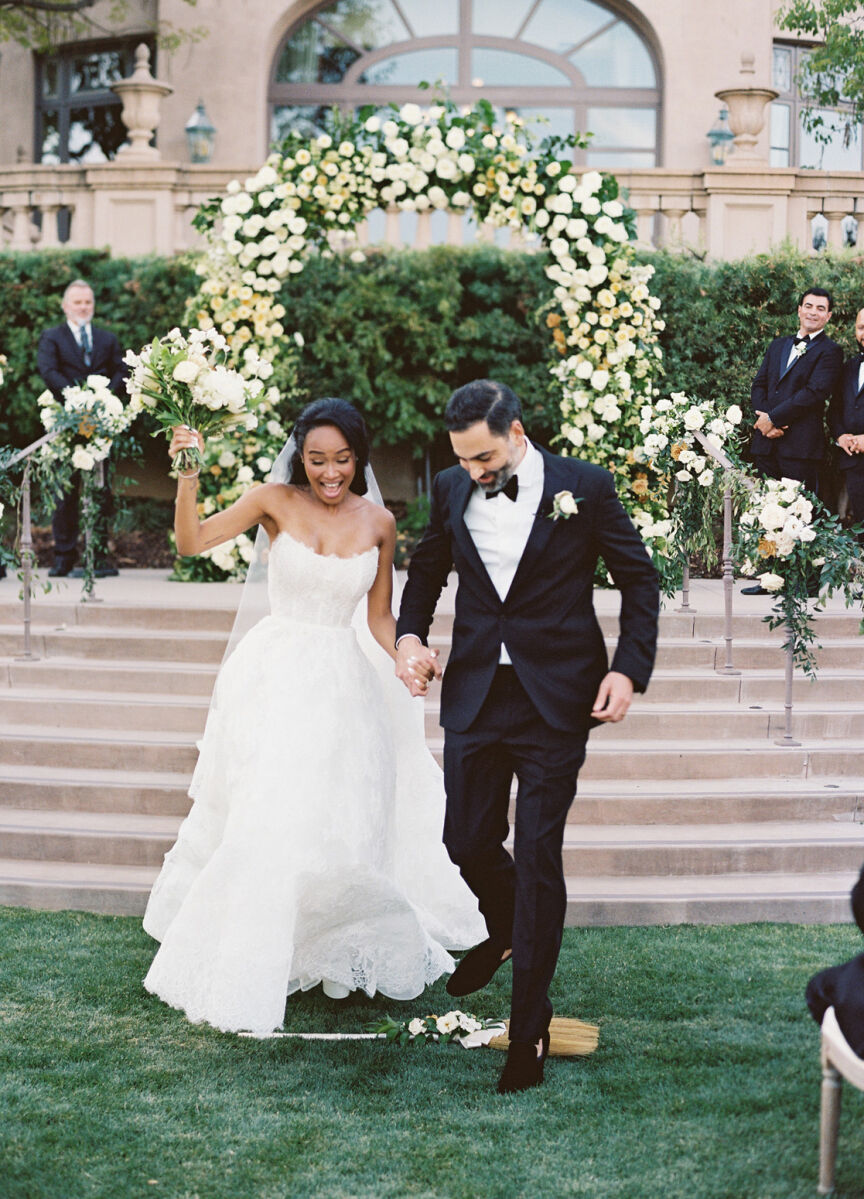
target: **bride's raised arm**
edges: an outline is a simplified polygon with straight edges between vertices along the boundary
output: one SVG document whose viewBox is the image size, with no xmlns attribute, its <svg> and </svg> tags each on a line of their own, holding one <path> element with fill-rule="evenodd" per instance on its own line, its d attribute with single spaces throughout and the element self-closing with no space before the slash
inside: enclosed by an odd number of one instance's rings
<svg viewBox="0 0 864 1199">
<path fill-rule="evenodd" d="M 277 529 L 272 519 L 268 502 L 271 486 L 266 484 L 252 489 L 227 508 L 200 522 L 197 506 L 198 479 L 199 472 L 178 475 L 174 525 L 177 550 L 182 556 L 193 556 L 224 542 L 262 522 L 271 539 Z M 203 439 L 199 433 L 184 427 L 176 427 L 168 450 L 172 459 L 183 449 L 196 446 L 203 451 Z"/>
</svg>

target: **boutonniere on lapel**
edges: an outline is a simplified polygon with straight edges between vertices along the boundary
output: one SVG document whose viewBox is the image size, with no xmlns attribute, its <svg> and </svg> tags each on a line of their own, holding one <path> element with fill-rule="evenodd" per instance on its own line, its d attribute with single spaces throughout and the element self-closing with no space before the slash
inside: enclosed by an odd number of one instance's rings
<svg viewBox="0 0 864 1199">
<path fill-rule="evenodd" d="M 553 501 L 552 510 L 549 515 L 552 520 L 556 522 L 559 518 L 568 519 L 572 516 L 578 514 L 578 505 L 581 500 L 574 497 L 571 491 L 567 490 L 563 490 L 555 494 Z"/>
<path fill-rule="evenodd" d="M 804 340 L 797 343 L 793 347 L 792 352 L 795 361 L 796 361 L 803 357 L 810 345 L 809 340 Z"/>
</svg>

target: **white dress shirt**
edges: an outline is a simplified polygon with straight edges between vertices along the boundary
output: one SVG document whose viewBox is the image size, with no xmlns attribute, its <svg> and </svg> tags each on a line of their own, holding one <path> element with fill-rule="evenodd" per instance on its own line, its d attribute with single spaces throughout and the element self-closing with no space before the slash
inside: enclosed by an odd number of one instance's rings
<svg viewBox="0 0 864 1199">
<path fill-rule="evenodd" d="M 864 385 L 864 362 L 863 360 L 859 367 L 858 380 L 858 392 L 860 393 Z"/>
<path fill-rule="evenodd" d="M 93 340 L 92 335 L 92 329 L 89 321 L 79 325 L 67 319 L 67 324 L 80 348 L 82 344 L 82 330 L 87 329 L 88 341 L 92 353 Z"/>
<path fill-rule="evenodd" d="M 520 485 L 515 502 L 501 493 L 489 499 L 483 489 L 477 484 L 465 510 L 465 522 L 483 564 L 501 599 L 505 599 L 525 549 L 542 495 L 544 479 L 544 468 L 542 456 L 526 438 L 526 452 L 515 473 Z M 512 664 L 506 646 L 502 643 L 499 661 L 503 664 Z"/>
<path fill-rule="evenodd" d="M 786 369 L 799 357 L 803 356 L 798 353 L 798 346 L 794 343 L 787 360 Z M 797 335 L 799 338 L 806 337 L 809 345 L 813 343 L 822 333 L 821 331 L 811 335 L 805 334 L 800 328 Z"/>
</svg>

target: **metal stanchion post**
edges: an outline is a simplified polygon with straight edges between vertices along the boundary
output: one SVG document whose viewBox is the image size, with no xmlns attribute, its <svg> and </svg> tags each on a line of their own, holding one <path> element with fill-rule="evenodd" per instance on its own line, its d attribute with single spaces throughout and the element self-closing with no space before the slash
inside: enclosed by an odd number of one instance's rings
<svg viewBox="0 0 864 1199">
<path fill-rule="evenodd" d="M 690 571 L 689 558 L 687 558 L 684 563 L 682 574 L 682 602 L 680 607 L 676 609 L 677 612 L 690 613 L 694 612 L 695 608 L 691 607 L 689 600 L 690 582 Z"/>
<path fill-rule="evenodd" d="M 37 661 L 39 657 L 32 652 L 31 641 L 31 596 L 33 549 L 31 522 L 31 495 L 30 466 L 29 461 L 25 467 L 22 483 L 22 527 L 20 540 L 23 589 L 24 619 L 24 651 L 14 660 L 23 661 Z"/>
<path fill-rule="evenodd" d="M 741 672 L 733 667 L 732 654 L 733 628 L 734 571 L 732 557 L 732 489 L 730 476 L 727 471 L 723 500 L 723 553 L 722 566 L 723 572 L 725 664 L 716 672 L 725 675 L 740 675 Z"/>
<path fill-rule="evenodd" d="M 784 702 L 785 720 L 785 727 L 784 736 L 775 740 L 775 744 L 782 746 L 797 747 L 802 743 L 792 738 L 792 710 L 793 702 L 792 698 L 794 669 L 794 655 L 792 645 L 792 634 L 787 625 L 787 633 L 788 643 L 786 651 L 785 676 L 785 698 Z"/>
</svg>

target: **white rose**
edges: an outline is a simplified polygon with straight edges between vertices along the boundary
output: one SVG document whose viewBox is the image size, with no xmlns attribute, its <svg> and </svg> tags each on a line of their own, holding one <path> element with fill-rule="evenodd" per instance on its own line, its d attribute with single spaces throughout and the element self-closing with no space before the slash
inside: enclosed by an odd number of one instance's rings
<svg viewBox="0 0 864 1199">
<path fill-rule="evenodd" d="M 272 467 L 271 459 L 265 456 L 257 458 L 256 465 L 260 473 L 266 473 L 270 471 Z"/>
<path fill-rule="evenodd" d="M 782 589 L 784 585 L 784 579 L 780 576 L 771 572 L 766 572 L 759 575 L 759 581 L 761 586 L 767 591 L 772 592 L 776 592 Z"/>
<path fill-rule="evenodd" d="M 435 167 L 436 174 L 442 179 L 448 180 L 454 178 L 458 172 L 457 165 L 450 159 L 445 157 L 438 160 Z"/>
<path fill-rule="evenodd" d="M 458 1026 L 458 1019 L 455 1014 L 451 1012 L 437 1018 L 436 1023 L 437 1031 L 441 1034 L 447 1034 L 453 1032 Z"/>
<path fill-rule="evenodd" d="M 594 368 L 591 362 L 587 360 L 580 360 L 575 369 L 575 373 L 577 378 L 585 380 L 590 379 L 593 373 Z"/>
<path fill-rule="evenodd" d="M 743 414 L 741 408 L 736 405 L 731 405 L 726 412 L 726 418 L 731 424 L 736 425 L 740 423 L 743 418 Z"/>
<path fill-rule="evenodd" d="M 624 211 L 623 206 L 618 200 L 610 200 L 603 203 L 602 208 L 603 212 L 608 216 L 616 219 L 622 216 Z"/>
<path fill-rule="evenodd" d="M 600 369 L 593 371 L 591 377 L 591 386 L 597 391 L 605 391 L 609 381 L 609 373 L 607 370 Z"/>
<path fill-rule="evenodd" d="M 229 468 L 235 465 L 237 461 L 236 455 L 231 450 L 226 450 L 221 453 L 218 460 L 219 467 Z"/>
<path fill-rule="evenodd" d="M 704 423 L 704 418 L 699 409 L 694 407 L 688 410 L 684 415 L 683 419 L 685 428 L 692 431 L 701 428 Z"/>
<path fill-rule="evenodd" d="M 762 526 L 765 530 L 770 532 L 781 529 L 785 523 L 786 517 L 785 511 L 777 504 L 769 501 L 763 507 L 759 514 L 759 519 Z"/>
<path fill-rule="evenodd" d="M 193 382 L 199 374 L 200 370 L 199 366 L 195 362 L 188 360 L 184 360 L 177 363 L 172 373 L 173 379 L 180 383 L 189 384 Z"/>
<path fill-rule="evenodd" d="M 458 164 L 461 171 L 465 174 L 471 174 L 475 168 L 475 160 L 472 155 L 465 153 L 459 155 Z"/>
<path fill-rule="evenodd" d="M 582 202 L 581 207 L 583 213 L 590 216 L 597 215 L 600 211 L 600 202 L 594 195 L 588 197 Z"/>
<path fill-rule="evenodd" d="M 459 127 L 453 127 L 448 132 L 445 139 L 447 146 L 454 150 L 461 150 L 465 143 L 465 135 L 463 129 Z"/>
<path fill-rule="evenodd" d="M 580 188 L 585 191 L 588 195 L 591 195 L 599 190 L 602 184 L 602 177 L 600 173 L 596 171 L 588 171 L 580 178 Z"/>
<path fill-rule="evenodd" d="M 421 122 L 422 118 L 422 111 L 418 105 L 413 103 L 406 103 L 401 108 L 399 114 L 402 121 L 411 126 L 415 126 Z"/>
<path fill-rule="evenodd" d="M 564 491 L 557 494 L 555 498 L 558 502 L 558 507 L 561 513 L 567 516 L 578 514 L 578 505 L 571 492 Z"/>
<path fill-rule="evenodd" d="M 698 476 L 697 482 L 704 487 L 708 487 L 713 483 L 714 475 L 712 469 L 704 469 Z"/>
<path fill-rule="evenodd" d="M 238 483 L 243 484 L 251 483 L 254 479 L 254 473 L 251 467 L 244 465 L 237 470 L 236 478 Z"/>
<path fill-rule="evenodd" d="M 408 1029 L 409 1033 L 413 1036 L 421 1035 L 425 1029 L 425 1025 L 423 1020 L 419 1018 L 414 1018 L 409 1022 Z"/>
<path fill-rule="evenodd" d="M 74 449 L 71 460 L 74 468 L 81 470 L 88 471 L 94 468 L 96 460 L 95 456 L 84 447 L 79 446 Z"/>
</svg>

